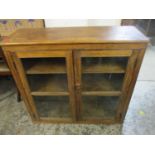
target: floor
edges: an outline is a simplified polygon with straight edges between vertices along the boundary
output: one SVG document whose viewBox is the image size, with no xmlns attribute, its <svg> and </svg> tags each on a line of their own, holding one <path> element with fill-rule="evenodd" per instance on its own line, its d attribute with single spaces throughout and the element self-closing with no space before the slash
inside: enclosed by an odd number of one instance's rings
<svg viewBox="0 0 155 155">
<path fill-rule="evenodd" d="M 0 134 L 27 134 L 57 134 L 55 135 L 61 134 L 65 134 L 74 135 L 72 134 L 81 135 L 88 135 L 93 134 L 97 135 L 104 134 L 102 135 L 109 134 L 116 135 L 121 134 L 125 135 L 132 134 L 155 134 L 155 120 L 154 122 L 155 114 L 155 68 L 154 70 L 155 64 L 155 46 L 150 46 L 146 52 L 145 56 L 136 85 L 126 117 L 122 125 L 118 124 L 112 125 L 85 125 L 79 124 L 75 125 L 71 124 L 33 124 L 30 118 L 27 113 L 23 103 L 16 101 L 16 95 L 14 87 L 13 82 L 9 79 L 0 78 Z"/>
</svg>

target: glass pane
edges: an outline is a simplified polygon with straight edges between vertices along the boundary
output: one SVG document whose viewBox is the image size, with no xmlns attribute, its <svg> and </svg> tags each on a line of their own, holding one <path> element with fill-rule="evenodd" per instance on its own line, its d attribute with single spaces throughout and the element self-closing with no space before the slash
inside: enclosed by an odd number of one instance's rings
<svg viewBox="0 0 155 155">
<path fill-rule="evenodd" d="M 124 74 L 83 74 L 82 77 L 82 90 L 85 91 L 121 91 L 122 84 L 123 82 Z"/>
<path fill-rule="evenodd" d="M 62 74 L 66 73 L 66 65 L 65 58 L 24 58 L 23 60 L 22 58 L 23 65 L 25 69 L 27 74 L 47 74 L 51 73 L 58 74 Z"/>
<path fill-rule="evenodd" d="M 86 58 L 82 58 L 82 73 L 124 73 L 125 71 L 128 59 L 127 57 L 120 57 L 122 58 L 114 57 L 88 57 Z"/>
<path fill-rule="evenodd" d="M 85 118 L 89 118 L 93 119 L 91 118 L 98 119 L 112 119 L 116 116 L 116 112 L 118 104 L 118 98 L 120 97 L 115 97 L 109 96 L 111 97 L 95 96 L 83 96 L 82 99 L 82 117 Z"/>
<path fill-rule="evenodd" d="M 65 96 L 61 96 L 57 97 L 55 96 L 53 97 L 34 97 L 34 99 L 36 106 L 38 112 L 40 117 L 45 117 L 62 118 L 67 118 L 71 117 L 69 102 L 69 98 Z"/>
<path fill-rule="evenodd" d="M 22 61 L 24 69 L 25 69 L 28 82 L 30 88 L 31 94 L 33 97 L 35 105 L 40 117 L 61 118 L 69 118 L 71 117 L 70 108 L 69 98 L 68 85 L 67 75 L 66 66 L 66 62 L 65 58 L 23 58 Z"/>
<path fill-rule="evenodd" d="M 55 95 L 68 95 L 68 90 L 66 66 L 66 62 L 65 58 L 23 58 L 22 61 L 24 68 L 26 72 L 27 78 L 30 88 L 32 95 Z"/>
<path fill-rule="evenodd" d="M 117 109 L 118 105 L 118 101 L 121 94 L 122 87 L 125 73 L 128 61 L 128 57 L 90 57 L 84 58 L 82 58 L 82 85 L 81 83 L 82 89 L 82 103 L 81 107 L 82 111 L 81 116 L 82 114 L 82 118 L 89 119 L 115 119 Z"/>
<path fill-rule="evenodd" d="M 60 75 L 56 74 L 52 74 L 50 75 L 29 75 L 27 76 L 31 91 L 34 92 L 44 92 L 42 93 L 49 92 L 66 92 L 68 91 L 67 82 L 67 76 L 66 74 Z"/>
</svg>

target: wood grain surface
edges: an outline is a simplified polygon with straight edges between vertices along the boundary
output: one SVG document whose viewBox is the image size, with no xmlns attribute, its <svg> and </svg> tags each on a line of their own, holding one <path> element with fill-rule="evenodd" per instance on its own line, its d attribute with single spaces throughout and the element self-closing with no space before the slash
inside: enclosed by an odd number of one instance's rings
<svg viewBox="0 0 155 155">
<path fill-rule="evenodd" d="M 0 45 L 14 45 L 39 44 L 59 44 L 84 43 L 114 43 L 118 42 L 122 43 L 131 42 L 129 43 L 140 42 L 148 42 L 148 38 L 146 37 L 139 31 L 134 27 L 132 26 L 112 26 L 110 27 L 76 27 L 56 28 L 49 28 L 43 29 L 45 28 L 25 29 L 20 29 L 18 30 L 14 33 L 6 40 L 4 39 Z"/>
</svg>

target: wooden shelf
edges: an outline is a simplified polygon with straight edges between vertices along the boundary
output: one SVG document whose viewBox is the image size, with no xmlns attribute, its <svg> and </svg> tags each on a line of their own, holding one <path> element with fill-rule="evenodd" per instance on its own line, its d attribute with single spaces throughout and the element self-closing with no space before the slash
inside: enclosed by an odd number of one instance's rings
<svg viewBox="0 0 155 155">
<path fill-rule="evenodd" d="M 48 58 L 44 59 L 39 58 L 35 59 L 23 60 L 23 64 L 26 71 L 26 74 L 52 74 L 50 73 L 57 74 L 62 74 L 66 73 L 66 69 L 65 60 L 64 58 Z"/>
<path fill-rule="evenodd" d="M 39 116 L 44 118 L 48 118 L 53 117 L 51 118 L 57 119 L 70 118 L 71 116 L 70 110 L 69 101 L 68 97 L 64 96 L 57 98 L 59 97 L 51 97 L 34 97 L 35 102 L 36 106 Z"/>
<path fill-rule="evenodd" d="M 85 96 L 83 98 L 82 96 L 82 101 L 83 105 L 82 114 L 83 118 L 87 118 L 91 119 L 89 118 L 104 119 L 102 118 L 106 119 L 110 119 L 115 118 L 118 104 L 118 101 L 119 97 L 94 97 L 88 96 L 90 97 Z"/>
<path fill-rule="evenodd" d="M 31 95 L 36 96 L 68 96 L 69 94 L 69 92 L 67 90 L 67 79 L 66 75 L 39 75 L 41 76 L 34 75 L 30 75 L 29 74 L 28 79 L 30 85 L 31 91 Z"/>
<path fill-rule="evenodd" d="M 105 74 L 83 74 L 82 81 L 82 94 L 87 96 L 89 95 L 106 96 L 117 96 L 121 95 L 121 89 L 123 81 L 123 74 Z"/>
<path fill-rule="evenodd" d="M 85 91 L 81 93 L 83 94 L 81 95 L 88 96 L 119 96 L 123 93 L 120 91 Z"/>
<path fill-rule="evenodd" d="M 91 73 L 89 74 L 94 73 L 125 73 L 126 66 L 127 62 L 127 58 L 120 58 L 122 59 L 118 58 L 84 58 L 83 62 L 82 63 L 82 73 Z"/>
<path fill-rule="evenodd" d="M 8 67 L 4 61 L 0 61 L 0 74 L 9 74 L 10 76 L 11 73 Z"/>
</svg>

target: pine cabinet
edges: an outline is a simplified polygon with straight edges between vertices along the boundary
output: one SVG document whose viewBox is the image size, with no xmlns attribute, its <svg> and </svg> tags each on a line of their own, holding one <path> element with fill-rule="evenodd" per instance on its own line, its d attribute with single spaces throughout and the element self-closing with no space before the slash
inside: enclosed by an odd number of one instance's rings
<svg viewBox="0 0 155 155">
<path fill-rule="evenodd" d="M 63 28 L 35 29 L 24 29 L 18 30 L 14 33 L 8 39 L 1 42 L 2 47 L 9 66 L 21 94 L 27 110 L 31 117 L 33 122 L 67 123 L 121 123 L 124 119 L 129 104 L 146 48 L 149 40 L 135 28 L 131 26 L 119 27 L 85 27 Z"/>
</svg>

